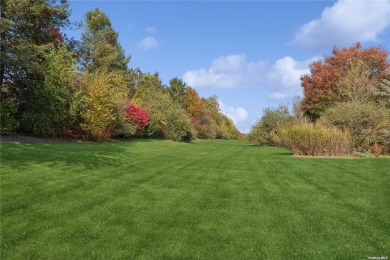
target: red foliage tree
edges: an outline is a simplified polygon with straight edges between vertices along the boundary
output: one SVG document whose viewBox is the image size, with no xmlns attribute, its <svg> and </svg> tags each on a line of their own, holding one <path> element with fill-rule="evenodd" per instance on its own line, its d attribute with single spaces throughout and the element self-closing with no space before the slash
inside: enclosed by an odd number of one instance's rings
<svg viewBox="0 0 390 260">
<path fill-rule="evenodd" d="M 387 60 L 388 52 L 378 47 L 362 48 L 360 43 L 356 43 L 353 47 L 340 49 L 335 47 L 332 52 L 332 56 L 325 57 L 324 61 L 316 61 L 310 64 L 310 74 L 304 75 L 301 78 L 301 83 L 304 93 L 304 97 L 302 101 L 302 109 L 306 115 L 313 119 L 317 119 L 324 110 L 336 102 L 343 101 L 341 94 L 343 90 L 339 88 L 338 81 L 348 72 L 352 65 L 359 60 L 363 61 L 367 65 L 371 72 L 370 78 L 373 80 L 381 80 L 385 75 L 385 70 L 390 66 Z"/>
<path fill-rule="evenodd" d="M 145 128 L 149 123 L 150 117 L 149 112 L 129 102 L 126 107 L 124 112 L 127 119 L 136 123 L 136 128 L 139 130 L 141 130 Z"/>
</svg>

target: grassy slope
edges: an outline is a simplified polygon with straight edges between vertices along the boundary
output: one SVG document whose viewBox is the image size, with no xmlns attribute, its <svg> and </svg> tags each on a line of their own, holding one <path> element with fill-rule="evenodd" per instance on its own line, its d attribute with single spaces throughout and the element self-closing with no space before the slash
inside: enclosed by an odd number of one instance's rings
<svg viewBox="0 0 390 260">
<path fill-rule="evenodd" d="M 133 258 L 145 259 L 166 258 L 195 258 L 224 259 L 276 258 L 365 259 L 369 256 L 390 255 L 390 159 L 328 159 L 292 158 L 285 149 L 274 147 L 254 147 L 243 142 L 227 141 L 199 141 L 189 144 L 153 140 L 149 141 L 117 142 L 105 144 L 56 143 L 44 144 L 1 144 L 1 259 L 23 259 L 32 258 L 38 259 Z"/>
</svg>

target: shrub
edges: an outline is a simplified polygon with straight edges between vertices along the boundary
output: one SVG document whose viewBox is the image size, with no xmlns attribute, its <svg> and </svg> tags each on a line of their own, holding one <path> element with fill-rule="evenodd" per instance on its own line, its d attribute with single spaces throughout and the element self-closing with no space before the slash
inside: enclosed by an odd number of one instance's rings
<svg viewBox="0 0 390 260">
<path fill-rule="evenodd" d="M 380 124 L 374 129 L 370 138 L 367 138 L 369 143 L 371 147 L 370 148 L 373 153 L 378 156 L 383 155 L 390 154 L 390 120 L 384 122 Z M 372 148 L 376 147 L 380 149 Z"/>
<path fill-rule="evenodd" d="M 129 102 L 125 110 L 125 115 L 128 121 L 134 121 L 136 124 L 136 128 L 140 130 L 144 129 L 149 123 L 149 112 Z"/>
<path fill-rule="evenodd" d="M 294 155 L 326 156 L 336 156 L 347 155 L 351 153 L 351 138 L 348 132 L 340 130 L 335 127 L 329 127 L 319 124 L 314 124 L 305 122 L 301 122 L 286 126 L 281 130 L 280 134 L 282 142 L 286 146 L 292 151 Z"/>
<path fill-rule="evenodd" d="M 387 147 L 376 143 L 372 145 L 370 150 L 371 150 L 372 153 L 377 157 L 382 154 L 384 153 L 385 149 L 387 149 Z"/>
<path fill-rule="evenodd" d="M 253 144 L 256 145 L 263 145 L 267 144 L 267 139 L 268 135 L 267 134 L 261 126 L 261 121 L 259 121 L 253 126 L 249 134 L 248 135 L 248 141 Z"/>
<path fill-rule="evenodd" d="M 122 126 L 116 131 L 116 135 L 121 136 L 128 137 L 136 135 L 138 130 L 138 135 L 141 135 L 140 131 L 141 131 L 147 127 L 149 123 L 149 112 L 141 108 L 130 102 L 128 102 L 124 110 L 124 118 Z"/>
<path fill-rule="evenodd" d="M 168 123 L 165 128 L 164 134 L 166 138 L 172 140 L 177 141 L 181 141 L 190 142 L 195 138 L 196 134 L 196 132 L 194 131 L 188 118 L 183 112 L 183 111 L 178 109 L 174 109 L 170 111 L 169 111 L 167 115 L 167 121 Z"/>
<path fill-rule="evenodd" d="M 19 122 L 15 119 L 15 115 L 17 111 L 17 105 L 14 99 L 2 99 L 0 103 L 0 112 L 1 118 L 0 125 L 1 123 L 0 130 L 1 135 L 8 135 L 14 132 L 19 126 Z"/>
<path fill-rule="evenodd" d="M 386 139 L 386 131 L 386 127 L 382 128 L 379 126 L 387 124 L 385 123 L 389 121 L 389 110 L 382 104 L 367 102 L 349 102 L 345 103 L 338 103 L 333 107 L 327 109 L 321 117 L 319 122 L 325 124 L 332 125 L 344 130 L 348 130 L 352 136 L 355 149 L 356 148 L 364 148 L 368 149 L 370 145 L 376 142 L 383 142 L 386 140 L 380 140 L 382 135 L 382 139 Z M 388 133 L 387 137 L 389 137 Z"/>
<path fill-rule="evenodd" d="M 264 109 L 262 118 L 253 126 L 248 136 L 248 140 L 252 143 L 258 145 L 274 145 L 278 142 L 273 138 L 278 134 L 278 130 L 277 126 L 283 122 L 290 121 L 292 117 L 289 112 L 288 107 L 284 105 L 280 105 L 278 108 L 274 109 L 270 108 Z"/>
</svg>

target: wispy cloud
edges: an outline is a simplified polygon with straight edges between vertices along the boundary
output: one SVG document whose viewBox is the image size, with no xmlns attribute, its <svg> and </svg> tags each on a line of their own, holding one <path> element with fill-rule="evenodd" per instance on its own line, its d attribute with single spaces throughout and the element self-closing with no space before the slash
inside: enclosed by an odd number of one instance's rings
<svg viewBox="0 0 390 260">
<path fill-rule="evenodd" d="M 317 51 L 322 51 L 331 49 L 334 45 L 342 47 L 350 45 L 358 41 L 365 42 L 378 42 L 381 34 L 390 27 L 390 0 L 362 0 L 356 1 L 344 0 L 340 0 L 332 6 L 325 9 L 322 13 L 320 18 L 309 22 L 300 27 L 295 36 L 293 43 L 300 46 Z"/>
<path fill-rule="evenodd" d="M 140 49 L 147 50 L 158 47 L 159 43 L 154 37 L 150 36 L 148 37 L 146 37 L 139 42 L 138 46 Z"/>
<path fill-rule="evenodd" d="M 261 60 L 255 61 L 247 61 L 245 55 L 231 54 L 233 55 L 223 56 L 218 58 L 213 61 L 210 68 L 203 68 L 195 70 L 190 70 L 184 73 L 183 80 L 192 87 L 199 88 L 203 88 L 212 87 L 225 89 L 248 85 L 255 85 L 263 88 L 270 99 L 282 99 L 296 96 L 301 94 L 300 76 L 309 72 L 308 64 L 313 61 L 321 58 L 319 57 L 314 57 L 308 60 L 298 61 L 289 56 L 284 57 L 270 64 L 269 62 Z"/>
</svg>

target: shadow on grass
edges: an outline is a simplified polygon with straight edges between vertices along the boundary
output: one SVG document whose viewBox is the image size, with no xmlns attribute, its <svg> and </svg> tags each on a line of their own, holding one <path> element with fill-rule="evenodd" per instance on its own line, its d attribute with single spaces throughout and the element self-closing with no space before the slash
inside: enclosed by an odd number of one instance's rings
<svg viewBox="0 0 390 260">
<path fill-rule="evenodd" d="M 131 156 L 126 148 L 134 144 L 131 142 L 117 142 L 95 143 L 46 143 L 40 144 L 18 143 L 1 144 L 1 152 L 0 156 L 2 165 L 14 170 L 26 168 L 36 165 L 47 165 L 54 168 L 58 166 L 73 166 L 77 165 L 87 169 L 92 169 L 101 167 L 119 165 L 116 163 L 123 162 L 123 156 Z"/>
<path fill-rule="evenodd" d="M 267 154 L 271 155 L 282 156 L 291 156 L 293 155 L 291 151 L 290 152 L 287 148 L 280 146 L 266 146 L 268 145 L 261 146 L 263 145 L 248 144 L 248 147 L 255 148 L 260 149 L 258 150 L 265 149 L 267 150 Z M 274 150 L 276 151 L 269 153 L 270 149 Z"/>
</svg>

